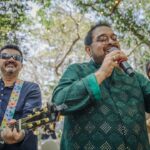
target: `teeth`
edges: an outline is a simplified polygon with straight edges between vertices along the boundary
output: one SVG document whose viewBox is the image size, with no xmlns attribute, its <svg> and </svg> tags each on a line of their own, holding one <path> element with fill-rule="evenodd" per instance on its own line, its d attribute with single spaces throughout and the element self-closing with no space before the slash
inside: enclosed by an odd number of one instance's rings
<svg viewBox="0 0 150 150">
<path fill-rule="evenodd" d="M 9 65 L 14 65 L 14 63 L 8 63 L 8 65 L 11 64 Z"/>
<path fill-rule="evenodd" d="M 14 67 L 17 66 L 13 63 L 6 63 L 5 67 L 6 66 L 10 67 Z"/>
<path fill-rule="evenodd" d="M 15 67 L 15 65 L 9 64 L 7 65 L 5 66 L 7 67 Z"/>
</svg>

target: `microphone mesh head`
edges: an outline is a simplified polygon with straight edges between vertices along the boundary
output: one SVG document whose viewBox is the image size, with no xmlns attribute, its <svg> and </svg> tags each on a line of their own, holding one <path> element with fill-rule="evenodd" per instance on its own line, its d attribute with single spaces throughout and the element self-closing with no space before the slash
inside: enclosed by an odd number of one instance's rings
<svg viewBox="0 0 150 150">
<path fill-rule="evenodd" d="M 120 50 L 116 47 L 111 47 L 109 50 L 110 52 L 116 50 Z"/>
</svg>

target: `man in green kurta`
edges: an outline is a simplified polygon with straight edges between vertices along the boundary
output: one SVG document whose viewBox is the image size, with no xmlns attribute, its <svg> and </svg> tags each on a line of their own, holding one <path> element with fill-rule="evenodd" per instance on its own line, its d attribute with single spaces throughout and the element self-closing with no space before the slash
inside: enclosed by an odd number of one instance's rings
<svg viewBox="0 0 150 150">
<path fill-rule="evenodd" d="M 120 61 L 126 61 L 127 57 L 120 49 L 120 46 L 116 36 L 109 25 L 105 24 L 96 24 L 87 34 L 85 41 L 85 50 L 91 57 L 91 61 L 87 63 L 73 64 L 69 66 L 63 75 L 53 93 L 52 101 L 57 105 L 64 105 L 67 107 L 62 112 L 65 116 L 64 127 L 61 142 L 61 150 L 150 150 L 146 126 L 145 111 L 149 113 L 150 111 L 150 82 L 142 75 L 136 72 L 133 77 L 128 76 L 119 66 Z M 120 50 L 110 51 L 113 46 Z"/>
</svg>

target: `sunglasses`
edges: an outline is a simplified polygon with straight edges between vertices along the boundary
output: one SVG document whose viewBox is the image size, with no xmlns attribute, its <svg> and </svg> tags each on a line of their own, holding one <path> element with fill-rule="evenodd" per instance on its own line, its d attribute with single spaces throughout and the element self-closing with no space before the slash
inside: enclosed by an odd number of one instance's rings
<svg viewBox="0 0 150 150">
<path fill-rule="evenodd" d="M 22 63 L 23 61 L 23 57 L 19 55 L 14 54 L 0 53 L 0 59 L 8 59 L 13 58 L 13 59 Z"/>
</svg>

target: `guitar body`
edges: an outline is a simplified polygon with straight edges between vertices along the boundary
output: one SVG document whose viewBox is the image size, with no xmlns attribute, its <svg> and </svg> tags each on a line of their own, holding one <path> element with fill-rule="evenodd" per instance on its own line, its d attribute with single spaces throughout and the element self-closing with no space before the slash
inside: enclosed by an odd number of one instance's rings
<svg viewBox="0 0 150 150">
<path fill-rule="evenodd" d="M 12 124 L 9 124 L 8 127 L 12 129 L 15 128 L 18 130 L 16 131 L 25 130 L 31 131 L 35 131 L 39 128 L 37 127 L 41 127 L 44 126 L 48 124 L 53 124 L 53 126 L 55 122 L 56 122 L 59 115 L 59 113 L 55 107 L 55 106 L 51 105 L 53 106 L 46 107 L 41 109 L 36 110 L 36 108 L 31 115 L 30 113 L 27 117 L 17 120 L 16 121 L 16 122 Z M 5 145 L 5 144 L 1 143 L 4 142 L 0 140 L 0 150 L 4 150 L 3 149 Z M 0 132 L 3 131 L 4 128 L 1 128 L 0 126 Z M 36 132 L 35 133 L 36 135 Z"/>
</svg>

